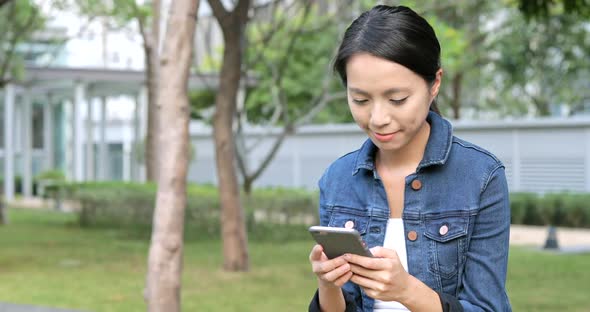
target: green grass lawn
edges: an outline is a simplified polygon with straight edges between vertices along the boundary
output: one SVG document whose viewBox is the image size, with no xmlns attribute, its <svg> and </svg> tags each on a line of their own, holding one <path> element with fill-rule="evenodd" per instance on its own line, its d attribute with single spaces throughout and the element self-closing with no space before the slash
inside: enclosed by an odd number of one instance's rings
<svg viewBox="0 0 590 312">
<path fill-rule="evenodd" d="M 76 226 L 74 215 L 12 209 L 8 212 L 11 224 L 0 227 L 0 301 L 80 309 L 87 311 L 146 311 L 142 296 L 145 278 L 148 242 L 121 230 L 93 229 L 82 229 Z M 250 242 L 251 271 L 247 273 L 226 273 L 221 270 L 222 257 L 219 241 L 193 241 L 186 243 L 182 296 L 183 311 L 304 311 L 315 289 L 315 280 L 306 261 L 312 240 L 284 243 Z M 590 292 L 590 255 L 554 255 L 522 248 L 511 248 L 508 290 L 515 311 L 590 311 L 590 301 L 586 298 Z"/>
</svg>

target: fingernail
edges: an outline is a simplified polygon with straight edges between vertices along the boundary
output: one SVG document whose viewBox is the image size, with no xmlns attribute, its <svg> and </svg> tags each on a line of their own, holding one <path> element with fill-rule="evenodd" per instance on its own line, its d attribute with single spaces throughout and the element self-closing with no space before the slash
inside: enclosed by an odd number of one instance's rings
<svg viewBox="0 0 590 312">
<path fill-rule="evenodd" d="M 344 254 L 343 258 L 344 256 L 344 259 L 349 260 L 350 259 L 350 255 L 348 254 Z"/>
</svg>

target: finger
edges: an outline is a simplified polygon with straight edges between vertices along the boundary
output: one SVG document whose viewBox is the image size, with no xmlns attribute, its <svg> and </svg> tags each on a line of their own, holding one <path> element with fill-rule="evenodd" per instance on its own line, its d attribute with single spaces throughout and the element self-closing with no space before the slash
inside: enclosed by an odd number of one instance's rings
<svg viewBox="0 0 590 312">
<path fill-rule="evenodd" d="M 344 264 L 329 272 L 326 273 L 321 277 L 325 280 L 330 282 L 334 282 L 347 273 L 350 272 L 350 266 L 348 263 L 344 263 Z"/>
<path fill-rule="evenodd" d="M 377 270 L 373 270 L 365 268 L 359 265 L 356 265 L 351 263 L 350 266 L 350 271 L 357 275 L 374 280 L 378 281 L 382 281 L 382 276 L 385 272 Z"/>
<path fill-rule="evenodd" d="M 353 254 L 346 254 L 342 256 L 347 262 L 359 265 L 364 267 L 368 269 L 377 270 L 381 270 L 386 268 L 383 263 L 382 259 L 378 258 L 366 257 Z"/>
<path fill-rule="evenodd" d="M 334 283 L 336 286 L 341 287 L 348 282 L 353 275 L 354 274 L 350 271 L 349 271 L 337 279 Z"/>
<path fill-rule="evenodd" d="M 322 245 L 316 244 L 312 249 L 312 250 L 309 256 L 309 260 L 312 261 L 320 261 L 323 251 Z"/>
<path fill-rule="evenodd" d="M 320 262 L 319 261 L 318 272 L 321 273 L 326 273 L 332 271 L 337 268 L 347 263 L 347 261 L 342 257 L 338 257 L 333 259 Z"/>
<path fill-rule="evenodd" d="M 366 289 L 374 290 L 377 291 L 381 291 L 383 288 L 382 283 L 380 283 L 376 281 L 366 277 L 354 274 L 353 275 L 350 279 L 352 282 Z"/>
<path fill-rule="evenodd" d="M 392 249 L 386 248 L 379 246 L 375 247 L 374 247 L 370 250 L 372 254 L 376 257 L 380 258 L 384 258 L 397 259 L 399 262 L 399 257 L 396 251 Z"/>
</svg>

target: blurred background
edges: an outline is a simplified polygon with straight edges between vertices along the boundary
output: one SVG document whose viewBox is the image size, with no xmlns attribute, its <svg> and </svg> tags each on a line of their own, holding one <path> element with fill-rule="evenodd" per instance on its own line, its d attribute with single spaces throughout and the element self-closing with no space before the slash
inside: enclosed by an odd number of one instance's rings
<svg viewBox="0 0 590 312">
<path fill-rule="evenodd" d="M 360 146 L 366 137 L 349 115 L 344 89 L 330 65 L 343 33 L 353 19 L 376 4 L 408 5 L 432 24 L 442 46 L 443 85 L 437 102 L 443 116 L 451 121 L 456 135 L 492 151 L 505 165 L 511 195 L 512 223 L 508 291 L 515 311 L 590 311 L 586 296 L 590 290 L 590 142 L 590 4 L 587 0 L 415 1 L 255 0 L 244 8 L 248 18 L 241 31 L 224 33 L 210 1 L 200 1 L 188 85 L 190 108 L 188 178 L 182 304 L 186 311 L 298 311 L 305 309 L 317 286 L 306 257 L 313 244 L 305 227 L 317 223 L 317 181 L 329 163 Z M 21 304 L 88 311 L 144 311 L 143 290 L 157 185 L 159 143 L 155 138 L 164 125 L 157 125 L 156 82 L 171 79 L 158 73 L 158 56 L 167 37 L 175 33 L 166 27 L 172 0 L 151 1 L 127 0 L 0 0 L 0 171 L 3 191 L 0 224 L 0 303 L 0 311 L 10 311 Z M 237 273 L 222 267 L 220 204 L 213 123 L 225 73 L 232 71 L 239 77 L 231 120 L 235 157 L 234 167 L 240 189 L 240 208 L 248 235 L 249 269 Z M 241 51 L 241 63 L 224 70 L 224 51 Z M 221 2 L 228 12 L 241 8 L 230 0 Z"/>
</svg>

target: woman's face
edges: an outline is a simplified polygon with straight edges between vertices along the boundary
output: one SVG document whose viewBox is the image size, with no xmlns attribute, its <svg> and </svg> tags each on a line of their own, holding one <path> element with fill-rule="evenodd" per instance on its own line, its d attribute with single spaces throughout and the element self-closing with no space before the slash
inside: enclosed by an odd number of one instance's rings
<svg viewBox="0 0 590 312">
<path fill-rule="evenodd" d="M 376 146 L 382 151 L 399 151 L 411 142 L 426 122 L 430 104 L 438 92 L 442 71 L 437 72 L 437 77 L 432 87 L 421 77 L 402 65 L 368 54 L 364 53 L 354 55 L 349 59 L 346 65 L 348 103 L 353 117 L 357 124 L 365 131 Z"/>
</svg>

